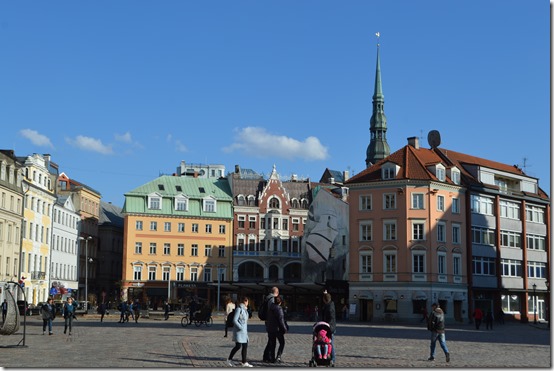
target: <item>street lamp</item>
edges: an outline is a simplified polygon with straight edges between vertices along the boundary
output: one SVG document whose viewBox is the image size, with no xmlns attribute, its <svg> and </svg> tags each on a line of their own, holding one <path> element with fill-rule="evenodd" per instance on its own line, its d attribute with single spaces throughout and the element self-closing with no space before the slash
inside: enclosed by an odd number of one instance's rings
<svg viewBox="0 0 554 371">
<path fill-rule="evenodd" d="M 79 237 L 79 240 L 83 241 L 84 239 L 85 243 L 85 303 L 86 309 L 85 307 L 86 312 L 84 313 L 88 313 L 88 302 L 87 304 L 88 296 L 88 240 L 92 240 L 92 236 L 88 236 L 87 238 L 81 237 Z"/>
<path fill-rule="evenodd" d="M 220 286 L 221 276 L 220 269 L 225 266 L 221 265 L 223 264 L 219 264 L 217 267 L 218 282 L 217 291 L 217 309 L 219 312 L 220 308 Z"/>
<path fill-rule="evenodd" d="M 534 307 L 534 324 L 537 324 L 537 305 L 536 288 L 536 284 L 534 284 L 532 285 L 533 289 L 533 291 L 534 301 L 533 299 Z"/>
</svg>

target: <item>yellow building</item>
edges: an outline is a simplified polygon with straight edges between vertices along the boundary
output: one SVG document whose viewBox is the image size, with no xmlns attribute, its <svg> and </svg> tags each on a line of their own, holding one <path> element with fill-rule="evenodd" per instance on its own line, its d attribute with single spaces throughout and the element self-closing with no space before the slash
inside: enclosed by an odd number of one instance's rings
<svg viewBox="0 0 554 371">
<path fill-rule="evenodd" d="M 207 301 L 214 305 L 222 300 L 217 299 L 218 285 L 231 278 L 232 256 L 232 223 L 233 217 L 231 192 L 226 178 L 212 179 L 192 177 L 162 176 L 125 194 L 124 217 L 124 241 L 122 266 L 121 300 L 139 299 L 142 303 L 160 307 L 168 297 L 173 304 L 184 303 L 196 296 L 203 302 Z"/>
</svg>

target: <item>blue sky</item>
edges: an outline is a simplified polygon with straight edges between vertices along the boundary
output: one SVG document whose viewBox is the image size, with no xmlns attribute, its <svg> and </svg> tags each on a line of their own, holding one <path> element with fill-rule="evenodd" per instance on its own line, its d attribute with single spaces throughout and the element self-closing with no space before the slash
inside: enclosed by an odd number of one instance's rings
<svg viewBox="0 0 554 371">
<path fill-rule="evenodd" d="M 14 149 L 19 157 L 34 153 L 50 153 L 63 172 L 101 192 L 103 200 L 123 207 L 123 194 L 177 168 L 180 162 L 223 164 L 232 172 L 235 164 L 269 175 L 274 163 L 284 179 L 292 174 L 318 181 L 325 169 L 349 170 L 352 175 L 365 169 L 376 62 L 376 32 L 380 32 L 382 82 L 388 127 L 387 137 L 392 153 L 407 144 L 407 137 L 418 136 L 426 148 L 429 130 L 440 130 L 442 141 L 441 147 L 509 164 L 523 164 L 526 157 L 527 173 L 540 179 L 540 186 L 550 194 L 550 2 L 545 0 L 396 1 L 136 1 L 5 1 L 0 3 L 0 148 Z"/>
</svg>

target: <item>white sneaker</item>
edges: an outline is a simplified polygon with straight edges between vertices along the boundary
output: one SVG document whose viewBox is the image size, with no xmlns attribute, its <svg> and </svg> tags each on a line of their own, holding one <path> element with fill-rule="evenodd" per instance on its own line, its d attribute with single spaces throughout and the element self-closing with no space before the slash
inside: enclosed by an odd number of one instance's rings
<svg viewBox="0 0 554 371">
<path fill-rule="evenodd" d="M 243 363 L 240 365 L 243 367 L 253 367 L 252 365 L 247 362 Z"/>
<path fill-rule="evenodd" d="M 230 367 L 234 367 L 234 364 L 232 360 L 228 359 L 227 358 L 226 362 Z"/>
</svg>

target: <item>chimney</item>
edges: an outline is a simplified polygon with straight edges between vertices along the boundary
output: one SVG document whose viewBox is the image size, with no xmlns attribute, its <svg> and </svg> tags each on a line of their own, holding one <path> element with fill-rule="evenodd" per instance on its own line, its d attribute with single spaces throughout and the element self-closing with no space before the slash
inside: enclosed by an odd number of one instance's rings
<svg viewBox="0 0 554 371">
<path fill-rule="evenodd" d="M 408 142 L 408 146 L 409 145 L 415 148 L 415 149 L 419 149 L 419 141 L 417 137 L 411 137 L 407 138 Z"/>
<path fill-rule="evenodd" d="M 346 169 L 343 173 L 343 180 L 345 183 L 348 179 L 349 181 L 349 171 L 347 170 Z"/>
</svg>

